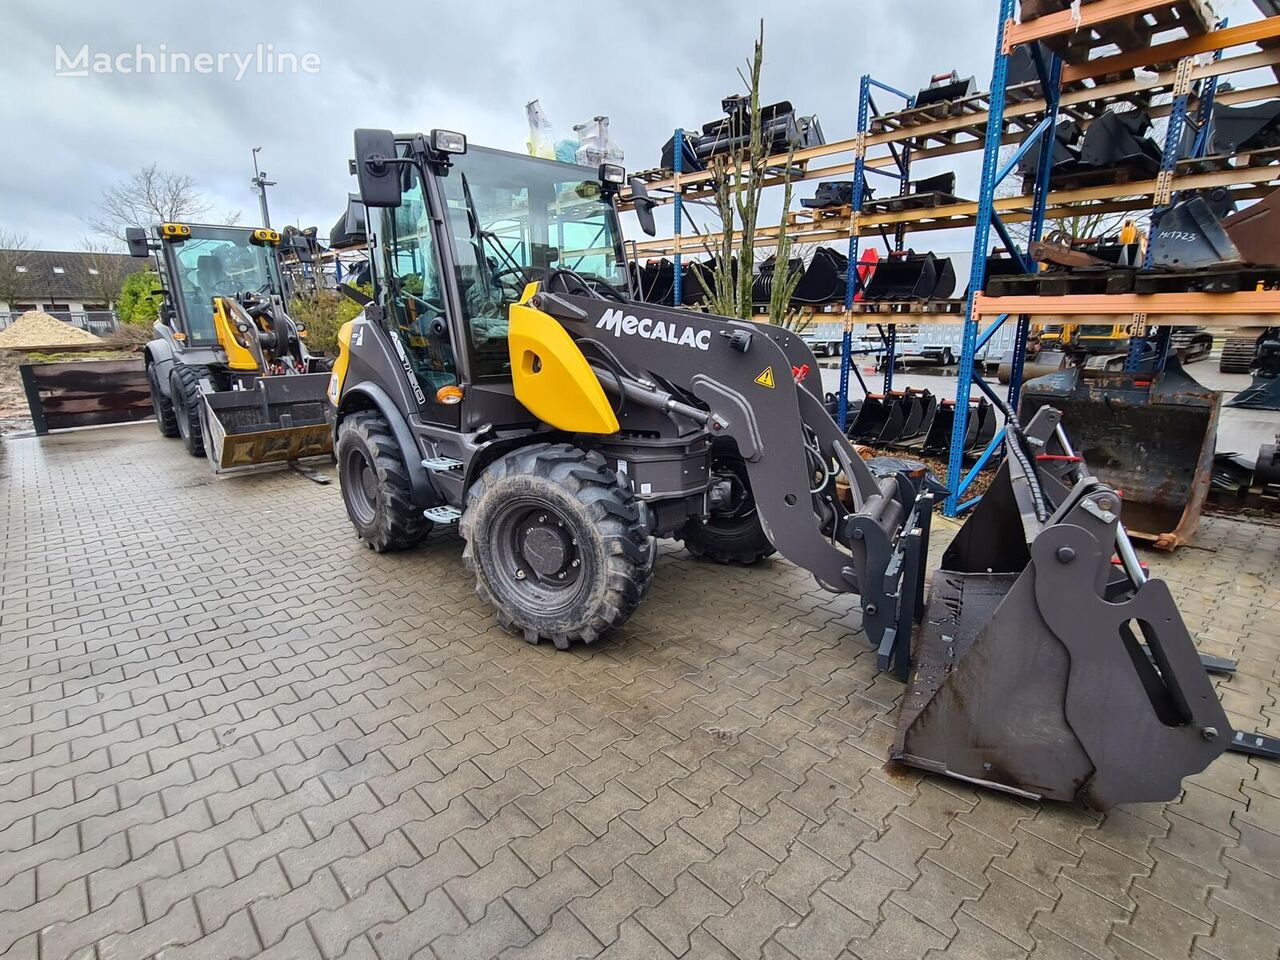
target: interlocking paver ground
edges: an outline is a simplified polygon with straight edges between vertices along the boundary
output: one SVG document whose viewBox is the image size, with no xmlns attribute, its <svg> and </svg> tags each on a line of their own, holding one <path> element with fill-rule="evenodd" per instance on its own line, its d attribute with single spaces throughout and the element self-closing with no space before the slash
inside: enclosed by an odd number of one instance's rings
<svg viewBox="0 0 1280 960">
<path fill-rule="evenodd" d="M 884 764 L 901 686 L 875 672 L 853 597 L 827 594 L 781 558 L 748 570 L 708 566 L 665 543 L 653 592 L 636 617 L 616 635 L 566 653 L 529 645 L 499 630 L 463 570 L 456 534 L 441 530 L 413 552 L 378 557 L 353 538 L 338 492 L 286 472 L 218 480 L 147 424 L 0 444 L 0 958 L 138 960 L 147 957 L 587 958 L 593 956 L 787 958 L 971 957 L 1276 958 L 1280 942 L 1280 767 L 1230 754 L 1190 781 L 1178 802 L 1125 807 L 1105 816 L 1003 796 Z M 1218 687 L 1238 725 L 1280 735 L 1280 528 L 1209 518 L 1192 549 L 1152 558 L 1205 650 L 1239 659 L 1240 671 Z M 939 520 L 934 555 L 956 528 Z"/>
</svg>

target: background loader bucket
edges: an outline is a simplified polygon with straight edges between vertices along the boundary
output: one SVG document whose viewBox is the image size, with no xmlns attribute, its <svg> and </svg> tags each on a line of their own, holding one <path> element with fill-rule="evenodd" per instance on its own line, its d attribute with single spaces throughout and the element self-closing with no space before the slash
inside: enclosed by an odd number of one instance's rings
<svg viewBox="0 0 1280 960">
<path fill-rule="evenodd" d="M 1199 772 L 1225 749 L 1232 736 L 1229 724 L 1166 585 L 1159 580 L 1130 581 L 1110 563 L 1118 534 L 1116 491 L 1090 477 L 1074 477 L 1058 484 L 1038 479 L 1045 468 L 1061 473 L 1081 466 L 1053 436 L 1059 413 L 1046 408 L 1035 448 L 1024 444 L 1017 456 L 1010 450 L 995 479 L 945 553 L 933 578 L 928 608 L 915 638 L 912 669 L 901 710 L 892 758 L 910 765 L 1025 796 L 1082 802 L 1101 810 L 1118 803 L 1168 800 L 1178 795 L 1182 778 Z M 1047 506 L 1045 520 L 1038 521 L 1033 489 Z M 1032 462 L 1028 449 L 1044 451 L 1053 460 Z"/>
<path fill-rule="evenodd" d="M 1121 492 L 1129 534 L 1167 550 L 1187 542 L 1195 532 L 1209 490 L 1221 396 L 1187 375 L 1172 355 L 1163 373 L 1134 375 L 1070 368 L 1025 384 L 1019 412 L 1024 423 L 1043 406 L 1058 408 L 1071 426 L 1074 445 L 1098 478 Z"/>
<path fill-rule="evenodd" d="M 332 426 L 327 395 L 330 373 L 260 377 L 252 390 L 205 392 L 202 420 L 206 452 L 216 474 L 242 468 L 327 455 L 332 451 Z"/>
</svg>

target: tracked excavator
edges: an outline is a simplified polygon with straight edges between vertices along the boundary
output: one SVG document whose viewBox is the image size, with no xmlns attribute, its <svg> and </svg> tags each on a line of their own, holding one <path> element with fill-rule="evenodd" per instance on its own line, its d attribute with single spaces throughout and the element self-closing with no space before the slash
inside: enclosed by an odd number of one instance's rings
<svg viewBox="0 0 1280 960">
<path fill-rule="evenodd" d="M 155 259 L 162 298 L 152 340 L 145 346 L 146 371 L 158 428 L 165 437 L 180 437 L 191 456 L 205 456 L 216 474 L 241 472 L 269 464 L 301 462 L 329 455 L 332 449 L 331 409 L 326 398 L 329 362 L 308 352 L 304 329 L 287 314 L 278 256 L 281 235 L 271 229 L 164 222 L 148 228 L 128 228 L 126 238 L 131 256 Z"/>
<path fill-rule="evenodd" d="M 1021 795 L 1083 802 L 1094 807 L 1167 799 L 1225 749 L 1233 734 L 1166 584 L 1147 575 L 1124 530 L 1122 494 L 1091 476 L 1056 409 L 1046 405 L 1024 426 L 1010 413 L 999 477 L 952 542 L 927 592 L 925 573 L 932 497 L 905 474 L 876 474 L 858 455 L 824 408 L 816 361 L 802 339 L 783 328 L 640 302 L 629 285 L 616 206 L 625 171 L 609 164 L 593 169 L 475 147 L 452 131 L 407 135 L 358 129 L 352 166 L 368 216 L 375 297 L 345 291 L 365 307 L 339 334 L 340 350 L 330 382 L 341 493 L 356 534 L 378 552 L 413 547 L 436 525 L 459 525 L 465 563 L 501 625 L 532 643 L 584 644 L 625 623 L 651 591 L 658 538 L 676 538 L 696 555 L 723 563 L 752 563 L 776 551 L 809 572 L 826 591 L 859 595 L 865 637 L 907 685 L 893 757 L 907 764 Z M 652 207 L 639 180 L 631 183 L 640 226 L 653 231 Z"/>
</svg>

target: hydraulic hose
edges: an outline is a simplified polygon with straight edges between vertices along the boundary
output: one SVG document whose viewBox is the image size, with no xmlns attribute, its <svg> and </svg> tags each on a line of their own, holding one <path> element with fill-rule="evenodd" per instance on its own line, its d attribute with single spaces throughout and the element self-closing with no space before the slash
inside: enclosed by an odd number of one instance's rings
<svg viewBox="0 0 1280 960">
<path fill-rule="evenodd" d="M 1008 406 L 990 387 L 982 377 L 974 375 L 974 381 L 980 389 L 1005 417 L 1007 446 L 1011 454 L 1018 463 L 1027 479 L 1037 520 L 1043 523 L 1049 518 L 1049 512 L 1044 493 L 1032 461 L 1023 445 L 1024 439 L 1020 423 L 1016 415 Z"/>
</svg>

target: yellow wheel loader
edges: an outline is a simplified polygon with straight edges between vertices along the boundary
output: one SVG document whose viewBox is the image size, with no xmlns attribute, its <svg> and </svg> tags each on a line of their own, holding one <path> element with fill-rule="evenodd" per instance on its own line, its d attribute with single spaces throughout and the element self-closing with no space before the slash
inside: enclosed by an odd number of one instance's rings
<svg viewBox="0 0 1280 960">
<path fill-rule="evenodd" d="M 927 597 L 924 576 L 932 498 L 903 473 L 874 474 L 826 412 L 813 354 L 801 338 L 782 328 L 640 302 L 629 284 L 616 205 L 625 172 L 607 163 L 595 169 L 473 147 L 452 131 L 396 137 L 388 131 L 358 130 L 352 164 L 366 209 L 375 292 L 358 317 L 343 328 L 330 386 L 341 493 L 357 535 L 378 552 L 414 547 L 437 525 L 457 524 L 477 590 L 503 626 L 530 642 L 589 643 L 627 620 L 651 591 L 657 538 L 675 538 L 712 561 L 752 563 L 777 550 L 831 592 L 859 594 L 863 628 L 881 663 L 908 683 L 894 757 L 909 764 L 1022 795 L 1080 801 L 1095 806 L 1173 798 L 1183 777 L 1200 771 L 1225 749 L 1233 733 L 1166 586 L 1143 571 L 1124 532 L 1122 495 L 1095 479 L 1071 448 L 1059 412 L 1046 406 L 1024 427 L 1010 413 L 1000 476 L 946 553 Z M 654 224 L 642 183 L 631 181 L 635 208 L 646 233 Z"/>
<path fill-rule="evenodd" d="M 331 411 L 326 399 L 329 361 L 309 354 L 304 331 L 286 314 L 278 256 L 280 234 L 268 229 L 163 222 L 150 228 L 129 228 L 126 236 L 131 256 L 155 259 L 163 296 L 152 339 L 145 347 L 146 370 L 157 424 L 164 437 L 180 437 L 191 456 L 207 456 L 215 474 L 329 455 L 332 449 Z"/>
</svg>

